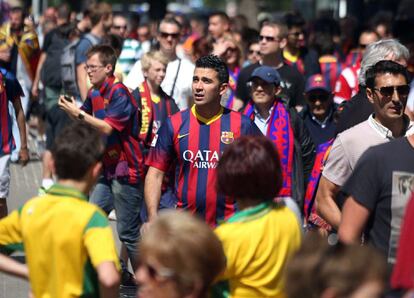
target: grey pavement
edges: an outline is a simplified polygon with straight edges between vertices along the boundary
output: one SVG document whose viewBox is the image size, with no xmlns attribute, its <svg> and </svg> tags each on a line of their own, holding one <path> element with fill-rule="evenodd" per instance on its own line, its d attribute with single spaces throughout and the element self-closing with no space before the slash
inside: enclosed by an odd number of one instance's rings
<svg viewBox="0 0 414 298">
<path fill-rule="evenodd" d="M 27 166 L 23 168 L 17 164 L 11 164 L 11 179 L 10 192 L 8 200 L 9 213 L 23 205 L 28 200 L 36 195 L 41 182 L 41 162 L 37 160 L 31 160 Z M 0 273 L 0 298 L 27 298 L 28 294 L 29 286 L 28 282 L 8 276 Z M 118 250 L 119 250 L 120 245 L 115 227 L 115 222 L 111 222 Z M 120 298 L 125 298 L 134 297 L 133 293 L 123 293 Z M 22 253 L 13 255 L 16 259 L 21 260 L 25 257 Z"/>
</svg>

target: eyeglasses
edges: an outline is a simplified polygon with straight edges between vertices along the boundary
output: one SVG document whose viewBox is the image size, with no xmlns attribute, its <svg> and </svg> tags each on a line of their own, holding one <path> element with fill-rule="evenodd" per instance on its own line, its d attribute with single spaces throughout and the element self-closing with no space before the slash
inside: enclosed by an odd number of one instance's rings
<svg viewBox="0 0 414 298">
<path fill-rule="evenodd" d="M 398 96 L 403 98 L 408 96 L 410 91 L 410 86 L 408 85 L 401 85 L 397 86 L 387 86 L 378 88 L 374 88 L 372 89 L 381 92 L 379 93 L 385 97 L 392 97 L 392 96 L 394 93 L 394 91 L 397 91 Z"/>
<path fill-rule="evenodd" d="M 180 34 L 178 33 L 174 33 L 160 32 L 160 36 L 165 39 L 168 39 L 166 38 L 170 37 L 174 39 L 180 38 L 179 37 Z"/>
<path fill-rule="evenodd" d="M 113 25 L 115 26 L 111 26 L 116 30 L 118 30 L 122 29 L 126 30 L 127 29 L 127 25 L 121 26 Z"/>
<path fill-rule="evenodd" d="M 330 98 L 330 94 L 328 93 L 309 93 L 307 97 L 309 101 L 314 103 L 319 100 L 319 101 L 324 102 L 325 102 Z"/>
<path fill-rule="evenodd" d="M 88 71 L 95 72 L 99 69 L 97 68 L 103 68 L 106 66 L 100 65 L 87 65 L 87 63 L 84 67 L 85 71 Z"/>
<path fill-rule="evenodd" d="M 261 88 L 266 88 L 272 86 L 274 86 L 274 84 L 266 82 L 266 81 L 259 79 L 255 79 L 253 80 L 248 82 L 247 85 L 249 87 L 253 89 L 257 89 L 260 85 Z"/>
<path fill-rule="evenodd" d="M 260 55 L 260 51 L 250 50 L 249 48 L 248 54 L 255 54 Z"/>
<path fill-rule="evenodd" d="M 146 270 L 149 277 L 154 280 L 162 280 L 169 279 L 175 276 L 175 275 L 174 271 L 168 268 L 156 268 L 150 264 L 146 263 L 141 263 L 139 266 L 144 268 Z"/>
<path fill-rule="evenodd" d="M 272 36 L 268 36 L 260 35 L 259 37 L 259 41 L 263 41 L 264 40 L 268 42 L 280 42 L 280 39 Z"/>
</svg>

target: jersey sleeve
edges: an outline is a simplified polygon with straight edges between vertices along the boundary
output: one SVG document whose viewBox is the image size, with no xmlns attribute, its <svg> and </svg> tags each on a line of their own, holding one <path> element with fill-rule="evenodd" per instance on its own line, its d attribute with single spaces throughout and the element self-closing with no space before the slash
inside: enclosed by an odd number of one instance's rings
<svg viewBox="0 0 414 298">
<path fill-rule="evenodd" d="M 21 228 L 20 215 L 21 209 L 14 211 L 9 215 L 0 221 L 0 251 L 3 252 L 10 253 L 14 251 L 23 251 L 23 240 Z"/>
<path fill-rule="evenodd" d="M 370 210 L 373 210 L 379 197 L 381 182 L 377 175 L 379 170 L 378 168 L 379 160 L 376 156 L 375 151 L 371 150 L 376 148 L 370 148 L 363 154 L 357 163 L 355 168 L 352 174 L 347 181 L 342 189 L 348 196 L 352 196 L 355 200 Z"/>
<path fill-rule="evenodd" d="M 164 172 L 167 172 L 171 164 L 175 158 L 174 146 L 174 142 L 173 140 L 174 134 L 170 118 L 168 118 L 161 126 L 159 130 L 152 140 L 151 146 L 146 164 L 149 166 L 154 167 Z"/>
<path fill-rule="evenodd" d="M 129 122 L 132 115 L 136 112 L 137 108 L 132 102 L 132 100 L 126 90 L 122 88 L 118 88 L 113 94 L 111 99 L 106 110 L 106 116 L 104 120 L 106 122 L 112 127 L 118 131 L 122 131 L 126 126 Z"/>
<path fill-rule="evenodd" d="M 350 175 L 352 171 L 349 160 L 345 153 L 344 147 L 341 141 L 340 137 L 337 137 L 334 142 L 331 149 L 323 169 L 322 175 L 330 181 L 338 186 L 342 186 Z"/>
<path fill-rule="evenodd" d="M 92 114 L 92 103 L 90 95 L 89 97 L 90 93 L 89 91 L 88 94 L 88 95 L 86 99 L 80 109 L 84 111 L 89 114 Z"/>
<path fill-rule="evenodd" d="M 83 238 L 84 244 L 88 252 L 92 264 L 95 268 L 102 263 L 108 261 L 114 263 L 119 270 L 120 267 L 114 240 L 111 228 L 106 217 L 103 213 L 99 211 L 95 211 L 88 223 L 85 229 Z"/>
</svg>

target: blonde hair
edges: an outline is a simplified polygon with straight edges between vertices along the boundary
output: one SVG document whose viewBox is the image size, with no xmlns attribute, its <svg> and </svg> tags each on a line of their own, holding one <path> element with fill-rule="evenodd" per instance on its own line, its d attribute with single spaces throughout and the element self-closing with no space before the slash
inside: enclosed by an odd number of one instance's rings
<svg viewBox="0 0 414 298">
<path fill-rule="evenodd" d="M 148 71 L 151 66 L 152 61 L 155 61 L 159 62 L 165 66 L 167 66 L 169 62 L 168 58 L 160 51 L 152 51 L 145 53 L 141 58 L 141 67 L 143 71 Z"/>
<path fill-rule="evenodd" d="M 218 238 L 207 224 L 194 216 L 184 211 L 169 210 L 160 213 L 151 225 L 147 232 L 143 234 L 142 238 L 139 244 L 140 260 L 145 260 L 149 258 L 155 259 L 161 265 L 173 272 L 179 291 L 186 294 L 198 291 L 199 297 L 204 296 L 215 279 L 225 268 L 225 257 L 221 243 Z"/>
</svg>

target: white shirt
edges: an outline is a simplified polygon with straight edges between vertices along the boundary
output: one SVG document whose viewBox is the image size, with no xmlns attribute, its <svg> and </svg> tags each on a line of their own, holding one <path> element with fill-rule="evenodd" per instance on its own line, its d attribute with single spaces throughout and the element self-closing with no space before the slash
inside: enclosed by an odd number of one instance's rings
<svg viewBox="0 0 414 298">
<path fill-rule="evenodd" d="M 180 110 L 188 108 L 188 100 L 192 95 L 192 82 L 195 66 L 189 61 L 185 59 L 178 59 L 178 58 L 168 63 L 166 71 L 166 75 L 161 85 L 162 90 L 170 95 L 174 86 L 174 88 L 172 96 Z M 144 77 L 142 71 L 141 62 L 140 60 L 135 63 L 125 80 L 124 83 L 127 87 L 133 90 L 137 88 L 144 80 Z M 179 71 L 177 72 L 179 64 L 180 66 Z M 175 87 L 174 85 L 175 80 Z"/>
</svg>

